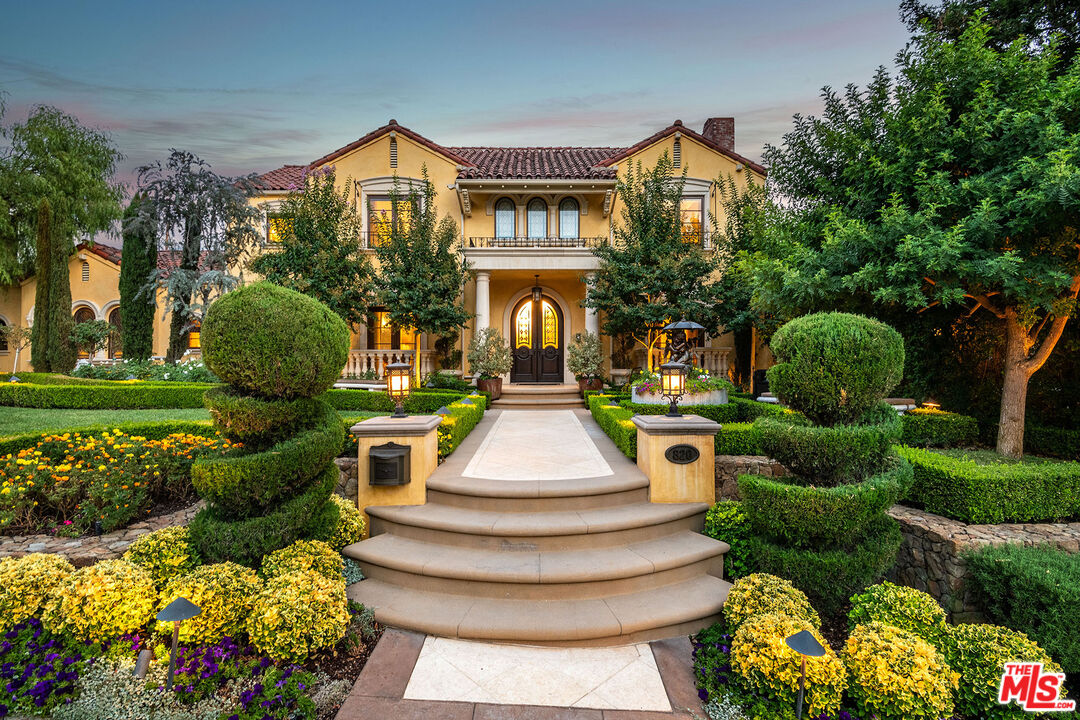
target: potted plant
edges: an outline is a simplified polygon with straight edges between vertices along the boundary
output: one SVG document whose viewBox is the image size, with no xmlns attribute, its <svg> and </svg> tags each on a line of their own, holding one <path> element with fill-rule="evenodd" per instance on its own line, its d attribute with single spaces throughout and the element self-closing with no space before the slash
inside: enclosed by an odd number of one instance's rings
<svg viewBox="0 0 1080 720">
<path fill-rule="evenodd" d="M 626 334 L 619 334 L 612 337 L 612 344 L 611 367 L 610 373 L 613 386 L 622 387 L 627 384 L 632 373 L 634 341 L 632 337 Z"/>
<path fill-rule="evenodd" d="M 499 331 L 489 327 L 478 331 L 471 340 L 468 353 L 468 359 L 472 372 L 477 378 L 477 389 L 490 393 L 493 400 L 501 397 L 502 376 L 510 371 L 512 362 L 510 351 Z"/>
<path fill-rule="evenodd" d="M 583 395 L 585 390 L 600 390 L 603 386 L 603 353 L 601 341 L 598 336 L 589 332 L 579 332 L 574 335 L 567 348 L 567 364 L 569 369 L 578 381 L 579 388 Z"/>
</svg>

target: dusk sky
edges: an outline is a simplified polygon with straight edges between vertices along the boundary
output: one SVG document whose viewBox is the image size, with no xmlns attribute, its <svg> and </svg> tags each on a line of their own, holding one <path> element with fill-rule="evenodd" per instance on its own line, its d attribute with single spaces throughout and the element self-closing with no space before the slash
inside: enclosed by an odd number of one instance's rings
<svg viewBox="0 0 1080 720">
<path fill-rule="evenodd" d="M 306 163 L 393 119 L 440 143 L 450 145 L 629 145 L 678 119 L 697 130 L 708 116 L 736 116 L 736 150 L 758 160 L 765 143 L 779 141 L 795 112 L 816 113 L 822 85 L 866 84 L 878 64 L 890 66 L 908 37 L 893 0 L 832 1 L 618 2 L 351 2 L 30 2 L 5 0 L 0 19 L 0 89 L 6 93 L 7 123 L 23 119 L 32 104 L 52 104 L 109 133 L 125 157 L 120 179 L 131 182 L 135 166 L 166 156 L 171 146 L 194 151 L 223 173 L 263 172 L 287 163 Z"/>
</svg>

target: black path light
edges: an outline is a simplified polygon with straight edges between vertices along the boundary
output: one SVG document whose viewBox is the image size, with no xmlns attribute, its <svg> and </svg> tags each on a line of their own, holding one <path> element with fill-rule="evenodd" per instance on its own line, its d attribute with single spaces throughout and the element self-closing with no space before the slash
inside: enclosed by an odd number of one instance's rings
<svg viewBox="0 0 1080 720">
<path fill-rule="evenodd" d="M 446 406 L 442 406 L 437 410 L 435 414 L 444 417 L 450 416 L 451 412 Z"/>
<path fill-rule="evenodd" d="M 197 616 L 202 612 L 200 608 L 185 598 L 179 596 L 157 614 L 156 619 L 160 622 L 173 622 L 174 624 L 166 689 L 172 690 L 173 686 L 180 626 L 184 620 L 188 620 Z"/>
<path fill-rule="evenodd" d="M 801 720 L 804 699 L 806 672 L 806 657 L 821 657 L 827 652 L 810 631 L 803 630 L 785 639 L 786 644 L 801 655 L 801 671 L 796 712 L 796 718 Z"/>
<path fill-rule="evenodd" d="M 403 407 L 404 401 L 409 397 L 411 390 L 412 367 L 409 363 L 397 362 L 386 365 L 387 393 L 395 404 L 395 410 L 392 418 L 402 418 L 407 417 Z"/>
<path fill-rule="evenodd" d="M 681 362 L 668 362 L 660 365 L 661 395 L 670 401 L 670 407 L 666 417 L 680 417 L 681 415 L 678 409 L 678 401 L 685 393 L 685 386 L 687 366 Z"/>
</svg>

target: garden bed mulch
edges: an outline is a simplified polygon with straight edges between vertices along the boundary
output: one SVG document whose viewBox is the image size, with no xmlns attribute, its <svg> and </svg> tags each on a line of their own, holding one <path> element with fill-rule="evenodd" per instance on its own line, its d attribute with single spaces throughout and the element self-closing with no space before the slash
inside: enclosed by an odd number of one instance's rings
<svg viewBox="0 0 1080 720">
<path fill-rule="evenodd" d="M 344 641 L 332 650 L 319 653 L 308 658 L 302 665 L 303 669 L 313 673 L 326 675 L 330 680 L 343 680 L 349 683 L 350 691 L 369 660 L 384 632 L 383 626 L 376 624 L 373 635 L 367 639 L 359 640 L 355 643 Z M 321 711 L 317 720 L 334 720 L 344 701 L 344 697 L 342 702 Z"/>
</svg>

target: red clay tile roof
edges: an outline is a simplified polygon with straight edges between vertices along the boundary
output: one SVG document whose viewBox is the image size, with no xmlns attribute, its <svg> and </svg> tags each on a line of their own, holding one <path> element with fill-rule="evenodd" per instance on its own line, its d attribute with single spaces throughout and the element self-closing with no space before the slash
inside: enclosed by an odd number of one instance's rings
<svg viewBox="0 0 1080 720">
<path fill-rule="evenodd" d="M 312 162 L 310 166 L 320 166 L 330 162 L 368 143 L 389 132 L 394 131 L 430 149 L 457 164 L 467 166 L 472 165 L 469 161 L 457 155 L 450 149 L 440 145 L 399 124 L 392 118 L 387 124 L 369 133 L 355 141 L 339 149 Z"/>
<path fill-rule="evenodd" d="M 113 264 L 119 265 L 121 258 L 121 250 L 120 248 L 100 243 L 88 244 L 90 243 L 79 243 L 76 247 L 77 250 L 90 252 L 100 257 Z"/>
<path fill-rule="evenodd" d="M 742 163 L 756 172 L 765 175 L 766 171 L 764 167 L 733 151 L 719 145 L 703 135 L 684 126 L 680 120 L 676 120 L 672 125 L 639 142 L 634 145 L 600 161 L 599 164 L 606 166 L 612 165 L 670 135 L 678 132 L 738 162 Z"/>
<path fill-rule="evenodd" d="M 299 187 L 303 179 L 304 173 L 308 167 L 304 165 L 286 165 L 280 168 L 270 171 L 256 177 L 255 182 L 262 190 L 291 190 Z"/>
<path fill-rule="evenodd" d="M 451 147 L 451 151 L 469 160 L 474 166 L 459 171 L 459 178 L 476 179 L 537 179 L 556 178 L 579 179 L 615 179 L 615 173 L 612 168 L 598 167 L 600 161 L 622 151 L 622 148 L 600 147 Z"/>
</svg>

